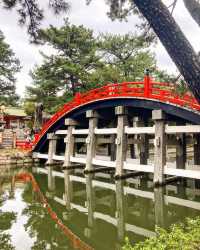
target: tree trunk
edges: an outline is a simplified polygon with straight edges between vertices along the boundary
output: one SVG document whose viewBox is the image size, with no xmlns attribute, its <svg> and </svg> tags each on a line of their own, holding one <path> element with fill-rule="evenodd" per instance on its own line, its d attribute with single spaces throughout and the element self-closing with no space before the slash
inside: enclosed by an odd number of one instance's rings
<svg viewBox="0 0 200 250">
<path fill-rule="evenodd" d="M 200 3 L 196 0 L 183 0 L 183 1 L 185 5 L 185 6 L 194 20 L 195 20 L 198 25 L 200 26 Z"/>
<path fill-rule="evenodd" d="M 73 75 L 70 76 L 71 86 L 73 96 L 75 96 L 76 92 L 75 85 L 75 81 Z"/>
<path fill-rule="evenodd" d="M 161 0 L 132 0 L 149 23 L 154 30 L 160 40 L 181 73 L 184 77 L 187 83 L 189 88 L 192 92 L 198 101 L 199 103 L 200 101 L 200 61 L 197 55 L 189 42 L 177 24 L 167 8 L 162 2 Z"/>
</svg>

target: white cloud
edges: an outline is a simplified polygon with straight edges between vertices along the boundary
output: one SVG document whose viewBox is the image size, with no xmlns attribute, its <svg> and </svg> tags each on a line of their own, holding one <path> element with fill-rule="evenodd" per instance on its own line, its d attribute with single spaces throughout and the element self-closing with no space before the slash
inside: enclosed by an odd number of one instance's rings
<svg viewBox="0 0 200 250">
<path fill-rule="evenodd" d="M 28 40 L 28 36 L 25 28 L 21 28 L 17 23 L 17 15 L 15 11 L 8 11 L 1 9 L 0 14 L 0 28 L 6 37 L 6 41 L 10 44 L 16 55 L 20 60 L 23 67 L 20 73 L 17 74 L 17 92 L 22 96 L 26 86 L 31 83 L 31 79 L 28 72 L 33 68 L 35 64 L 41 63 L 42 58 L 39 52 L 41 47 L 30 44 Z M 83 25 L 94 30 L 95 34 L 102 32 L 118 33 L 122 34 L 134 31 L 137 18 L 133 16 L 129 18 L 128 22 L 121 22 L 117 21 L 113 22 L 107 17 L 106 13 L 109 7 L 105 5 L 105 1 L 93 0 L 89 6 L 86 7 L 85 0 L 72 0 L 72 7 L 69 14 L 69 18 L 70 22 L 79 25 Z M 179 0 L 174 15 L 181 28 L 182 28 L 186 36 L 194 47 L 196 51 L 200 51 L 199 34 L 199 29 L 196 23 L 194 22 L 185 8 L 182 0 Z M 165 69 L 169 72 L 176 72 L 176 68 L 169 57 L 166 51 L 159 42 L 155 50 L 159 68 Z M 63 16 L 56 17 L 48 10 L 43 26 L 50 24 L 57 26 L 63 25 Z M 49 49 L 45 48 L 45 52 L 48 53 Z M 42 3 L 47 3 L 47 0 Z M 169 0 L 164 0 L 169 3 Z"/>
</svg>

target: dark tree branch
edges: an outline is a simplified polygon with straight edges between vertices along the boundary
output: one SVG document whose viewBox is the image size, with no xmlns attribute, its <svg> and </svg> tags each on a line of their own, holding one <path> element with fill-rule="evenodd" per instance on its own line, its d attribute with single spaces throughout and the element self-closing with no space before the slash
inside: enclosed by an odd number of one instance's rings
<svg viewBox="0 0 200 250">
<path fill-rule="evenodd" d="M 196 0 L 183 0 L 183 1 L 185 5 L 185 6 L 189 12 L 192 17 L 199 26 L 200 26 L 200 1 Z"/>
<path fill-rule="evenodd" d="M 189 88 L 192 92 L 198 101 L 200 101 L 200 85 L 199 87 L 200 79 L 200 61 L 197 55 L 189 42 L 179 27 L 170 13 L 167 7 L 163 4 L 161 0 L 133 0 L 137 7 L 147 20 L 162 43 L 168 52 L 170 56 L 187 82 Z"/>
<path fill-rule="evenodd" d="M 174 0 L 172 4 L 169 6 L 168 5 L 168 9 L 172 7 L 171 14 L 172 15 L 177 4 L 177 1 L 179 0 Z"/>
<path fill-rule="evenodd" d="M 26 25 L 27 27 L 28 34 L 30 35 L 30 41 L 36 43 L 40 42 L 39 41 L 39 30 L 41 23 L 44 18 L 44 10 L 40 8 L 40 1 L 38 0 L 2 0 L 1 2 L 0 0 L 0 5 L 2 4 L 4 8 L 8 9 L 12 9 L 16 7 L 19 7 L 17 11 L 18 11 L 19 15 L 19 23 L 22 25 Z M 60 12 L 65 12 L 69 10 L 70 6 L 67 0 L 49 0 L 49 5 L 48 3 L 49 8 L 53 9 L 55 15 L 62 13 Z"/>
</svg>

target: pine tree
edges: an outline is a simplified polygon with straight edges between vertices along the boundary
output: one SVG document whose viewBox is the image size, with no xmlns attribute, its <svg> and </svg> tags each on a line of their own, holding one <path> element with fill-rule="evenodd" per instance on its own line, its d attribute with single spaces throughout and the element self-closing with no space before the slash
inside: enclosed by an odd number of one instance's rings
<svg viewBox="0 0 200 250">
<path fill-rule="evenodd" d="M 16 88 L 15 85 L 16 78 L 15 80 L 15 75 L 20 69 L 20 65 L 19 61 L 15 56 L 9 45 L 5 42 L 5 39 L 3 34 L 0 30 L 0 103 L 4 103 L 7 105 L 16 105 L 16 103 L 18 99 L 18 97 L 15 92 Z"/>
</svg>

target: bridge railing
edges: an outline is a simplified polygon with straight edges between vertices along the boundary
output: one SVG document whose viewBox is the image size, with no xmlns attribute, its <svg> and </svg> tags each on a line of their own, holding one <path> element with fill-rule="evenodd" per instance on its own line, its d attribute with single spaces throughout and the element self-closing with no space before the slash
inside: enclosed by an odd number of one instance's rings
<svg viewBox="0 0 200 250">
<path fill-rule="evenodd" d="M 200 111 L 200 105 L 192 95 L 188 94 L 180 95 L 176 90 L 174 84 L 170 83 L 166 83 L 154 82 L 149 76 L 145 76 L 144 81 L 132 82 L 128 82 L 109 84 L 96 89 L 93 89 L 85 93 L 77 93 L 73 100 L 67 103 L 55 114 L 52 117 L 43 127 L 37 139 L 34 143 L 36 144 L 43 135 L 58 119 L 64 115 L 69 111 L 79 106 L 96 100 L 100 100 L 118 97 L 132 97 L 149 99 L 156 100 L 162 102 L 166 102 L 193 110 Z"/>
</svg>

